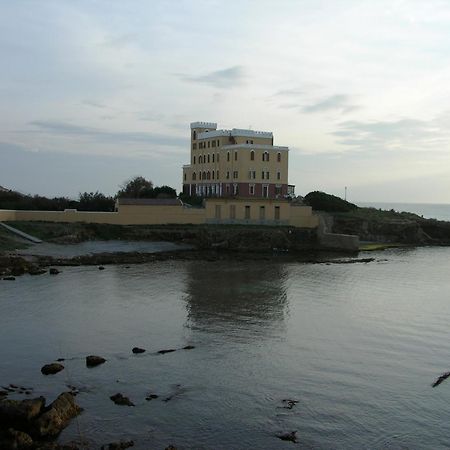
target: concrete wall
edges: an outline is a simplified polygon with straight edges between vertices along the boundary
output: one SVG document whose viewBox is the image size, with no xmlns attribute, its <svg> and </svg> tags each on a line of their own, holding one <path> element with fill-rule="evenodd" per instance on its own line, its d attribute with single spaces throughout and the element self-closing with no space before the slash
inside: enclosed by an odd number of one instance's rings
<svg viewBox="0 0 450 450">
<path fill-rule="evenodd" d="M 207 223 L 228 224 L 232 223 L 278 225 L 290 225 L 301 228 L 317 228 L 318 218 L 313 215 L 310 207 L 302 206 L 293 206 L 285 200 L 255 200 L 218 198 L 207 200 L 205 208 L 190 208 L 179 205 L 119 205 L 118 212 L 86 212 L 73 210 L 59 211 L 20 211 L 0 210 L 0 221 L 35 221 L 58 222 L 77 222 L 128 225 L 151 224 L 159 225 L 166 224 L 202 224 Z M 280 215 L 276 218 L 276 210 Z M 234 211 L 234 218 L 232 214 L 232 206 Z"/>
</svg>

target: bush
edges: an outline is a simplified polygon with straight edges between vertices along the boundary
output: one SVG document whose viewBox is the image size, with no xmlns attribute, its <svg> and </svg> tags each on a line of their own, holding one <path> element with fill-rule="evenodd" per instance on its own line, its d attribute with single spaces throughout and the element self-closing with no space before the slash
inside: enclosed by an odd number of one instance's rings
<svg viewBox="0 0 450 450">
<path fill-rule="evenodd" d="M 330 212 L 348 212 L 357 209 L 357 205 L 351 203 L 336 196 L 322 192 L 318 191 L 314 191 L 307 194 L 304 198 L 304 203 L 310 206 L 315 210 Z"/>
</svg>

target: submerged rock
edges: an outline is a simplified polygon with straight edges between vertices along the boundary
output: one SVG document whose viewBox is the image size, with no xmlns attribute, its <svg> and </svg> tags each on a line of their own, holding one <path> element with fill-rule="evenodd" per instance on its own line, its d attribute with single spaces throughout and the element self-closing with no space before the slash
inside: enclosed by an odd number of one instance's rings
<svg viewBox="0 0 450 450">
<path fill-rule="evenodd" d="M 114 395 L 109 398 L 117 405 L 131 406 L 135 406 L 133 402 L 131 402 L 129 398 L 125 396 L 124 396 L 120 393 L 118 393 Z"/>
<path fill-rule="evenodd" d="M 155 394 L 148 394 L 145 399 L 145 400 L 150 401 L 154 399 L 160 398 L 159 397 L 159 396 Z"/>
<path fill-rule="evenodd" d="M 164 349 L 159 351 L 158 350 L 158 354 L 164 354 L 174 352 L 177 350 L 175 349 Z"/>
<path fill-rule="evenodd" d="M 56 268 L 50 268 L 49 270 L 49 274 L 52 275 L 56 275 L 60 273 L 60 271 Z"/>
<path fill-rule="evenodd" d="M 188 346 L 183 347 L 183 350 L 188 350 L 195 349 L 195 346 L 191 345 L 186 345 Z"/>
<path fill-rule="evenodd" d="M 40 275 L 42 275 L 48 272 L 44 269 L 39 268 L 37 267 L 38 268 L 33 268 L 29 270 L 29 274 L 35 276 Z"/>
<path fill-rule="evenodd" d="M 100 266 L 99 265 L 98 270 L 105 270 L 105 267 L 104 266 Z"/>
<path fill-rule="evenodd" d="M 133 353 L 136 354 L 144 353 L 146 350 L 142 348 L 136 347 L 135 346 L 132 350 Z"/>
<path fill-rule="evenodd" d="M 2 280 L 7 281 L 14 281 L 15 279 L 15 277 L 13 276 L 7 276 L 2 278 L 4 279 Z"/>
<path fill-rule="evenodd" d="M 284 406 L 281 408 L 288 409 L 292 409 L 298 402 L 297 400 L 287 399 L 283 399 L 282 402 Z"/>
<path fill-rule="evenodd" d="M 134 446 L 134 442 L 135 441 L 132 440 L 128 441 L 123 441 L 111 443 L 102 446 L 100 450 L 123 450 Z"/>
<path fill-rule="evenodd" d="M 63 370 L 64 370 L 64 366 L 62 364 L 56 363 L 52 363 L 50 364 L 44 365 L 41 369 L 41 373 L 45 375 L 55 374 Z"/>
<path fill-rule="evenodd" d="M 106 359 L 103 358 L 99 356 L 93 355 L 91 355 L 86 357 L 86 366 L 89 367 L 93 367 L 97 366 L 106 362 Z"/>
<path fill-rule="evenodd" d="M 275 436 L 284 441 L 289 441 L 295 443 L 297 443 L 296 431 L 293 431 L 289 433 L 278 434 Z"/>
</svg>

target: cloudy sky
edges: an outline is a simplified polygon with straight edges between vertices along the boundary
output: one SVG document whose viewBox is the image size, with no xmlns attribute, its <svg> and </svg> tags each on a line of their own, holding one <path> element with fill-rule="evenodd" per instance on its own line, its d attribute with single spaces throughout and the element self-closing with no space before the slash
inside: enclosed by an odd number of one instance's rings
<svg viewBox="0 0 450 450">
<path fill-rule="evenodd" d="M 189 122 L 198 120 L 218 122 L 220 128 L 248 128 L 275 132 L 275 144 L 290 146 L 290 180 L 299 195 L 318 189 L 342 196 L 346 185 L 351 201 L 389 201 L 450 203 L 450 2 L 446 0 L 333 0 L 236 0 L 114 0 L 0 0 L 0 185 L 30 193 L 77 196 L 80 191 L 116 192 L 120 183 L 134 175 L 142 175 L 156 183 L 181 187 L 181 166 L 189 161 Z"/>
</svg>

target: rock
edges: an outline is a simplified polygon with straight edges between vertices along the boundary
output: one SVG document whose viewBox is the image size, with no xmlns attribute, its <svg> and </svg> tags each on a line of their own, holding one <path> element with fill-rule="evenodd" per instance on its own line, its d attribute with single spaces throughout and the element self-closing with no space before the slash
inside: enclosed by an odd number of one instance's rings
<svg viewBox="0 0 450 450">
<path fill-rule="evenodd" d="M 158 354 L 164 354 L 174 352 L 177 350 L 175 349 L 166 349 L 158 351 Z"/>
<path fill-rule="evenodd" d="M 14 281 L 16 278 L 13 276 L 7 276 L 2 278 L 4 279 L 2 280 L 7 281 Z"/>
<path fill-rule="evenodd" d="M 188 346 L 183 347 L 183 350 L 188 350 L 195 349 L 195 346 L 191 345 L 186 345 Z"/>
<path fill-rule="evenodd" d="M 41 368 L 41 373 L 45 375 L 54 374 L 55 374 L 63 370 L 64 368 L 65 367 L 61 364 L 57 363 L 53 363 L 45 365 Z"/>
<path fill-rule="evenodd" d="M 289 433 L 277 434 L 276 436 L 280 439 L 284 441 L 289 441 L 295 443 L 297 443 L 296 431 L 293 431 Z"/>
<path fill-rule="evenodd" d="M 297 400 L 285 399 L 283 399 L 282 402 L 285 405 L 281 408 L 289 409 L 292 409 L 298 402 Z"/>
<path fill-rule="evenodd" d="M 58 362 L 62 362 L 65 361 L 65 358 L 58 358 L 57 360 Z"/>
<path fill-rule="evenodd" d="M 105 267 L 104 266 L 100 266 L 99 265 L 98 270 L 105 270 Z"/>
<path fill-rule="evenodd" d="M 86 366 L 89 367 L 93 367 L 97 366 L 106 362 L 106 359 L 103 358 L 99 356 L 91 355 L 86 357 Z"/>
<path fill-rule="evenodd" d="M 120 393 L 118 393 L 114 395 L 109 398 L 117 405 L 131 406 L 135 406 L 133 402 L 131 402 L 129 398 L 124 396 Z"/>
<path fill-rule="evenodd" d="M 146 398 L 144 398 L 148 401 L 151 401 L 153 399 L 157 399 L 159 396 L 155 394 L 148 394 Z"/>
<path fill-rule="evenodd" d="M 45 437 L 56 436 L 69 424 L 70 420 L 78 415 L 82 410 L 75 402 L 74 397 L 71 393 L 65 392 L 60 394 L 54 402 L 49 405 L 48 409 L 33 422 L 33 434 L 34 434 L 40 437 Z"/>
<path fill-rule="evenodd" d="M 123 450 L 134 446 L 134 441 L 130 440 L 131 441 L 123 441 L 111 443 L 102 446 L 100 450 Z"/>
<path fill-rule="evenodd" d="M 12 450 L 21 449 L 19 450 L 31 449 L 33 446 L 33 441 L 31 437 L 27 433 L 13 429 L 14 428 L 9 428 L 9 429 L 0 434 L 0 448 L 3 450 Z"/>
<path fill-rule="evenodd" d="M 170 445 L 169 446 L 164 449 L 166 450 L 177 450 L 177 447 Z"/>
<path fill-rule="evenodd" d="M 45 397 L 39 397 L 34 399 L 28 399 L 19 401 L 6 399 L 0 400 L 0 424 L 3 426 L 7 424 L 27 423 L 39 415 L 45 406 Z"/>
<path fill-rule="evenodd" d="M 41 275 L 46 273 L 48 272 L 44 269 L 38 268 L 33 268 L 29 270 L 29 274 L 34 276 Z"/>
<path fill-rule="evenodd" d="M 135 346 L 132 350 L 133 353 L 136 354 L 144 353 L 146 350 L 142 348 L 136 347 Z"/>
<path fill-rule="evenodd" d="M 60 273 L 60 271 L 56 268 L 50 268 L 49 270 L 49 274 L 52 275 L 56 275 Z"/>
</svg>

